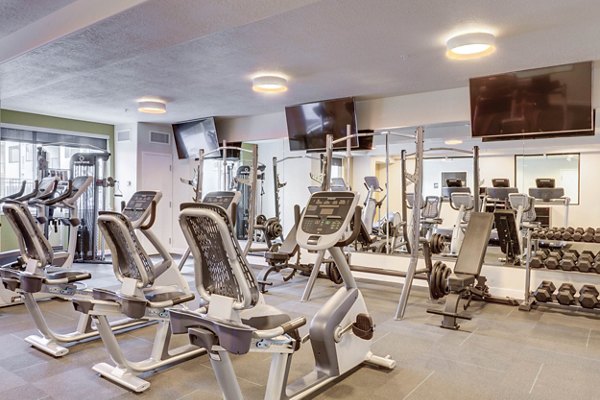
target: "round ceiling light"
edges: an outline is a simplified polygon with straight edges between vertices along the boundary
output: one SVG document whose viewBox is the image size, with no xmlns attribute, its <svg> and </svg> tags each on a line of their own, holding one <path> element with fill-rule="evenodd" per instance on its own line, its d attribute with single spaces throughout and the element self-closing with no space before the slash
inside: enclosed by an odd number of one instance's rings
<svg viewBox="0 0 600 400">
<path fill-rule="evenodd" d="M 271 75 L 264 75 L 253 78 L 252 82 L 253 82 L 252 88 L 255 92 L 266 93 L 279 93 L 287 91 L 287 79 L 283 77 L 279 76 Z"/>
<path fill-rule="evenodd" d="M 459 139 L 448 139 L 447 141 L 446 139 L 444 143 L 447 145 L 455 145 L 462 144 L 463 142 L 463 140 Z"/>
<path fill-rule="evenodd" d="M 144 98 L 137 100 L 138 106 L 138 111 L 143 113 L 154 114 L 162 114 L 166 113 L 166 105 L 165 101 L 159 99 L 151 98 Z"/>
<path fill-rule="evenodd" d="M 495 37 L 492 33 L 476 32 L 454 36 L 446 41 L 447 49 L 446 54 L 448 58 L 461 60 L 477 58 L 492 54 L 495 50 Z"/>
</svg>

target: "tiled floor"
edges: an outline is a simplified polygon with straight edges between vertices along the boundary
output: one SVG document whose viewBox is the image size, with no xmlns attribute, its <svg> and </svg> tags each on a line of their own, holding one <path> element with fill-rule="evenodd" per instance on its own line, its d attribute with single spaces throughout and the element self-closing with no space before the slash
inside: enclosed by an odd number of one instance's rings
<svg viewBox="0 0 600 400">
<path fill-rule="evenodd" d="M 450 331 L 439 328 L 439 317 L 424 312 L 430 306 L 425 291 L 413 290 L 404 321 L 396 321 L 392 318 L 400 292 L 399 288 L 359 282 L 370 310 L 377 324 L 374 350 L 381 355 L 389 354 L 399 362 L 395 370 L 387 371 L 366 367 L 358 370 L 347 378 L 317 396 L 321 399 L 525 399 L 600 399 L 600 381 L 596 378 L 600 366 L 600 319 L 589 316 L 570 315 L 553 311 L 521 312 L 516 307 L 475 303 L 471 310 L 475 318 L 463 322 L 461 331 Z M 73 347 L 65 358 L 55 359 L 28 346 L 22 339 L 35 331 L 24 306 L 0 308 L 0 399 L 220 399 L 220 394 L 206 357 L 200 357 L 146 376 L 153 386 L 144 394 L 134 394 L 99 377 L 90 369 L 93 364 L 108 360 L 101 342 L 93 341 Z M 276 276 L 276 284 L 266 296 L 267 302 L 278 307 L 294 316 L 303 315 L 310 317 L 337 288 L 328 280 L 318 280 L 310 303 L 299 303 L 299 299 L 307 278 L 299 277 L 284 285 Z M 234 358 L 234 364 L 247 399 L 262 399 L 270 360 L 263 355 L 252 354 Z M 77 315 L 68 302 L 53 301 L 41 304 L 52 325 L 63 332 L 74 326 Z M 129 356 L 141 360 L 149 350 L 153 326 L 120 335 L 120 340 Z M 312 353 L 308 345 L 295 354 L 291 379 L 302 376 L 312 368 Z M 99 286 L 114 285 L 111 266 L 107 265 L 87 266 L 94 274 L 93 284 Z M 185 267 L 186 278 L 193 279 L 192 267 Z"/>
</svg>

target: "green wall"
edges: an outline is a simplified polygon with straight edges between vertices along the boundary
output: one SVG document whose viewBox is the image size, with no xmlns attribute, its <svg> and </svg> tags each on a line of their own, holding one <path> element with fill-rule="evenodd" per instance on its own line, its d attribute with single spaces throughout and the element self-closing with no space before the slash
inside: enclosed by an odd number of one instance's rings
<svg viewBox="0 0 600 400">
<path fill-rule="evenodd" d="M 112 141 L 114 134 L 114 126 L 112 125 L 85 121 L 56 117 L 11 110 L 1 109 L 0 114 L 1 122 L 3 123 L 28 126 L 77 132 L 99 134 L 109 135 Z"/>
<path fill-rule="evenodd" d="M 107 135 L 109 138 L 109 151 L 114 154 L 114 125 L 71 119 L 10 110 L 0 109 L 0 123 L 26 126 L 31 127 L 37 127 L 41 130 L 45 129 L 52 129 L 75 132 L 98 134 Z M 0 222 L 0 251 L 12 250 L 18 247 L 17 242 L 8 223 L 1 217 Z M 111 157 L 111 171 L 114 171 L 114 157 Z"/>
</svg>

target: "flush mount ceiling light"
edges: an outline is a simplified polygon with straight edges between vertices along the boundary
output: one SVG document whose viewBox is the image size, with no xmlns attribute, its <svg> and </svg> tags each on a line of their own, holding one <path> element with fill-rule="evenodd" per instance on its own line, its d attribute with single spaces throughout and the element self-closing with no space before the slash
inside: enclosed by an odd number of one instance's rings
<svg viewBox="0 0 600 400">
<path fill-rule="evenodd" d="M 447 145 L 455 145 L 462 144 L 463 142 L 463 140 L 457 139 L 448 139 L 447 141 L 446 139 L 444 143 Z"/>
<path fill-rule="evenodd" d="M 253 84 L 252 88 L 255 92 L 266 93 L 279 93 L 287 91 L 287 79 L 281 76 L 271 75 L 260 75 L 262 76 L 257 76 L 252 79 Z"/>
<path fill-rule="evenodd" d="M 141 112 L 151 114 L 162 114 L 166 113 L 166 104 L 164 100 L 153 98 L 142 98 L 137 100 L 138 106 L 138 111 Z"/>
<path fill-rule="evenodd" d="M 462 60 L 483 57 L 493 53 L 495 50 L 495 37 L 492 33 L 477 32 L 472 33 L 468 33 L 455 36 L 447 40 L 446 44 L 447 48 L 446 54 L 448 58 Z"/>
</svg>

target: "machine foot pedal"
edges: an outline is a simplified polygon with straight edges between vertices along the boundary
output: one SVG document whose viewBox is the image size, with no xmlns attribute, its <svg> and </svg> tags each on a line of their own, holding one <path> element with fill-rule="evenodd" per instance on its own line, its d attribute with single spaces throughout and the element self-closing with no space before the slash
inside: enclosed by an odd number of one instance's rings
<svg viewBox="0 0 600 400">
<path fill-rule="evenodd" d="M 374 324 L 371 316 L 367 314 L 362 313 L 357 315 L 355 323 L 352 324 L 352 331 L 354 335 L 364 340 L 371 340 L 373 336 L 374 332 Z"/>
</svg>

